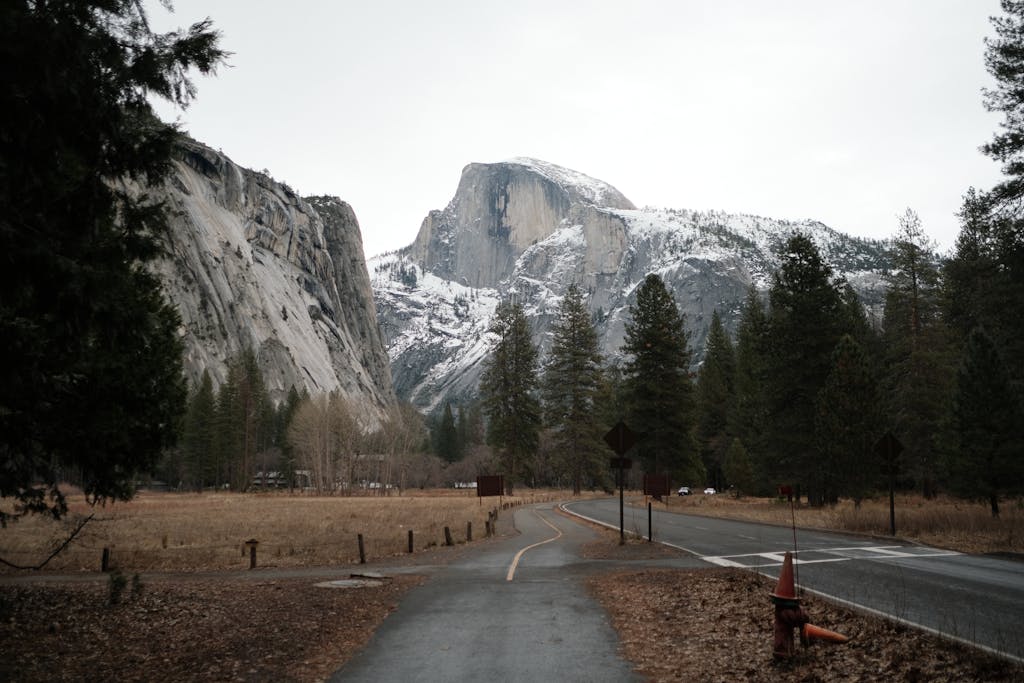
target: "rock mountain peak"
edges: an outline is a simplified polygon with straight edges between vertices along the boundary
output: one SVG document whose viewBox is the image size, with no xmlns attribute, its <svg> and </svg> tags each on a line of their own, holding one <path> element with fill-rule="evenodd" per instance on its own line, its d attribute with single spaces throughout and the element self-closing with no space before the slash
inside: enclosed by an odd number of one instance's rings
<svg viewBox="0 0 1024 683">
<path fill-rule="evenodd" d="M 480 370 L 492 343 L 487 331 L 497 303 L 514 291 L 525 309 L 543 354 L 550 345 L 550 327 L 566 289 L 573 282 L 586 291 L 604 355 L 613 362 L 619 358 L 629 306 L 635 301 L 635 289 L 648 273 L 658 273 L 672 290 L 685 319 L 695 357 L 699 362 L 713 311 L 718 311 L 727 327 L 734 327 L 750 284 L 766 289 L 788 235 L 798 231 L 810 236 L 833 267 L 852 284 L 870 308 L 882 302 L 881 270 L 885 264 L 883 244 L 841 234 L 816 221 L 789 221 L 746 215 L 653 208 L 638 209 L 610 184 L 551 163 L 523 157 L 494 164 L 467 164 L 454 196 L 444 210 L 429 212 L 413 244 L 400 252 L 378 257 L 369 263 L 377 307 L 398 395 L 427 410 L 475 397 Z"/>
</svg>

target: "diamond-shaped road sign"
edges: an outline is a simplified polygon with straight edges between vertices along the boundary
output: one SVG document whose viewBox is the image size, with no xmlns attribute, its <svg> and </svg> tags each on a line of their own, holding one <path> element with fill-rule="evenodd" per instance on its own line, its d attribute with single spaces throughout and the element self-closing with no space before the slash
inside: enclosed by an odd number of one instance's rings
<svg viewBox="0 0 1024 683">
<path fill-rule="evenodd" d="M 620 420 L 604 437 L 605 442 L 610 446 L 615 453 L 621 456 L 631 449 L 638 439 L 638 435 L 632 431 Z"/>
<path fill-rule="evenodd" d="M 887 458 L 894 458 L 900 454 L 904 447 L 895 436 L 891 432 L 887 432 L 875 445 L 875 450 L 878 455 Z"/>
</svg>

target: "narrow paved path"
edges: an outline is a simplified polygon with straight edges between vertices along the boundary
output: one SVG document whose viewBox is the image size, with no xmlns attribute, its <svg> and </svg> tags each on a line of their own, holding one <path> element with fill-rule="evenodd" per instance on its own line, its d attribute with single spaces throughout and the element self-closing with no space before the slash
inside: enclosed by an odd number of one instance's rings
<svg viewBox="0 0 1024 683">
<path fill-rule="evenodd" d="M 596 538 L 594 531 L 554 511 L 550 503 L 515 510 L 514 522 L 521 535 L 472 548 L 462 559 L 434 573 L 427 583 L 407 593 L 396 611 L 388 617 L 363 650 L 332 677 L 331 681 L 525 681 L 536 683 L 551 681 L 637 681 L 629 664 L 618 656 L 618 640 L 602 608 L 587 594 L 582 581 L 586 573 L 604 565 L 579 559 L 579 546 Z"/>
</svg>

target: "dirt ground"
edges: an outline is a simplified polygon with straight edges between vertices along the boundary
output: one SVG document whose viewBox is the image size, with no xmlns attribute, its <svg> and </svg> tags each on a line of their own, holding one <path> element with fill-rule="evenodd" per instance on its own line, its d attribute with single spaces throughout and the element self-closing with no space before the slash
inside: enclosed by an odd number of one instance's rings
<svg viewBox="0 0 1024 683">
<path fill-rule="evenodd" d="M 620 651 L 649 682 L 688 680 L 766 682 L 790 681 L 808 683 L 896 681 L 910 682 L 1024 681 L 1024 666 L 894 623 L 850 610 L 809 595 L 802 602 L 814 625 L 848 636 L 851 641 L 842 645 L 814 641 L 807 649 L 797 645 L 797 654 L 791 661 L 775 662 L 772 653 L 774 613 L 769 597 L 776 581 L 740 570 L 715 568 L 703 570 L 638 569 L 593 576 L 587 583 L 591 593 L 606 609 L 621 640 Z M 583 547 L 584 557 L 625 562 L 667 558 L 680 551 L 634 539 L 620 546 L 617 534 L 604 531 L 601 539 Z"/>
<path fill-rule="evenodd" d="M 777 664 L 772 657 L 773 608 L 768 596 L 775 583 L 739 570 L 711 569 L 707 570 L 647 570 L 622 572 L 593 578 L 590 582 L 592 593 L 603 604 L 621 638 L 621 651 L 649 681 L 794 681 L 809 682 L 868 681 L 1024 681 L 1024 667 L 891 623 L 858 614 L 811 597 L 803 603 L 814 624 L 852 638 L 846 645 L 816 642 L 805 648 L 798 645 L 794 659 Z"/>
<path fill-rule="evenodd" d="M 323 681 L 366 643 L 375 628 L 395 609 L 405 591 L 428 579 L 412 574 L 394 575 L 376 587 L 346 589 L 317 587 L 318 578 L 278 578 L 272 571 L 249 578 L 233 574 L 189 574 L 145 580 L 135 589 L 129 575 L 118 604 L 110 604 L 110 582 L 47 582 L 0 585 L 0 681 Z M 1024 681 L 1024 667 L 810 597 L 804 603 L 815 624 L 852 637 L 846 645 L 815 644 L 781 665 L 771 659 L 771 582 L 737 570 L 672 570 L 643 568 L 643 560 L 668 558 L 678 551 L 634 540 L 620 547 L 617 534 L 607 533 L 584 549 L 585 557 L 615 560 L 633 568 L 591 577 L 588 588 L 607 610 L 621 640 L 621 651 L 648 680 L 783 681 Z M 409 562 L 443 563 L 469 550 L 464 546 L 407 558 Z"/>
<path fill-rule="evenodd" d="M 311 579 L 248 581 L 214 579 L 147 582 L 133 594 L 130 579 L 119 604 L 109 605 L 109 587 L 104 584 L 41 584 L 0 588 L 0 681 L 323 681 L 366 642 L 373 631 L 395 607 L 405 591 L 424 580 L 417 576 L 395 576 L 377 587 L 350 589 L 316 587 Z"/>
</svg>

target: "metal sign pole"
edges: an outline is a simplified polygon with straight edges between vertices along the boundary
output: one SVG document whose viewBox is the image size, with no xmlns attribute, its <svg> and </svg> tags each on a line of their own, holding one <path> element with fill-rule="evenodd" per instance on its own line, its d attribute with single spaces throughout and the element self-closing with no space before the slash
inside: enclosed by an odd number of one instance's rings
<svg viewBox="0 0 1024 683">
<path fill-rule="evenodd" d="M 620 467 L 618 470 L 619 476 L 619 491 L 620 513 L 620 545 L 625 545 L 624 526 L 624 496 L 623 492 L 624 480 L 624 469 Z"/>
</svg>

